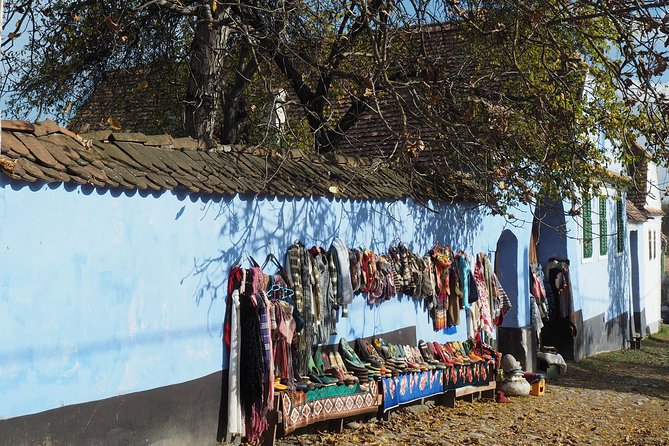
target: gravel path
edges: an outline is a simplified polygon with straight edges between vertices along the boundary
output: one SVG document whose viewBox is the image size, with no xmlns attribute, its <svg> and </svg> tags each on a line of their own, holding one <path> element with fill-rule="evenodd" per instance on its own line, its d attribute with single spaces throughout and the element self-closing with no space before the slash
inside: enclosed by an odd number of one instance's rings
<svg viewBox="0 0 669 446">
<path fill-rule="evenodd" d="M 437 406 L 432 402 L 403 408 L 392 414 L 389 422 L 378 421 L 374 418 L 338 434 L 325 432 L 295 433 L 276 442 L 281 445 L 443 445 L 629 445 L 669 445 L 669 330 L 665 325 L 664 333 L 643 341 L 641 350 L 614 352 L 595 356 L 576 364 L 569 364 L 569 371 L 557 382 L 549 383 L 543 397 L 515 397 L 508 403 L 500 404 L 490 400 L 471 403 L 458 401 L 455 409 Z"/>
</svg>

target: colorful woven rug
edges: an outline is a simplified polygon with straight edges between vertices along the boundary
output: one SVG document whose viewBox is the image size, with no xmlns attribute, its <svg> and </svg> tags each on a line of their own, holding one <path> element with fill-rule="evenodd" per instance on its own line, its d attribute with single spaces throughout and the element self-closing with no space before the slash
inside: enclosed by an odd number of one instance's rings
<svg viewBox="0 0 669 446">
<path fill-rule="evenodd" d="M 336 419 L 367 413 L 376 413 L 378 409 L 378 387 L 376 381 L 370 381 L 369 390 L 347 395 L 332 396 L 314 399 L 308 399 L 304 392 L 298 392 L 292 393 L 284 392 L 281 397 L 281 408 L 283 415 L 283 422 L 284 434 L 288 434 L 296 429 L 321 421 Z"/>
<path fill-rule="evenodd" d="M 443 393 L 443 370 L 428 371 L 407 373 L 402 373 L 398 377 L 386 378 L 382 378 L 383 400 L 383 412 L 406 403 L 437 394 Z"/>
<path fill-rule="evenodd" d="M 492 378 L 492 368 L 494 361 L 490 362 L 481 362 L 465 365 L 456 365 L 444 370 L 444 391 L 466 386 L 478 386 L 487 385 Z"/>
</svg>

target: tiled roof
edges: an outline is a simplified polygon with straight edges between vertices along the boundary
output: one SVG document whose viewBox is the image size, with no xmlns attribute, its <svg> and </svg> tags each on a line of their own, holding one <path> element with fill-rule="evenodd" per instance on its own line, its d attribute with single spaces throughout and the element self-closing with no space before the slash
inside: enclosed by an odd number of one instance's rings
<svg viewBox="0 0 669 446">
<path fill-rule="evenodd" d="M 182 111 L 185 92 L 184 70 L 180 70 L 178 64 L 166 62 L 158 62 L 153 65 L 114 70 L 106 73 L 86 101 L 78 108 L 68 124 L 69 129 L 76 132 L 82 132 L 112 129 L 111 121 L 125 129 L 147 133 L 167 132 L 173 135 L 183 134 Z"/>
<path fill-rule="evenodd" d="M 646 151 L 638 142 L 634 142 L 631 147 L 633 154 L 639 158 L 629 169 L 629 174 L 633 181 L 633 185 L 628 189 L 627 194 L 628 199 L 632 202 L 637 209 L 643 216 L 643 220 L 638 221 L 645 221 L 650 217 L 664 216 L 664 212 L 660 209 L 647 208 L 646 205 L 649 190 L 648 172 L 649 158 Z"/>
<path fill-rule="evenodd" d="M 634 222 L 645 222 L 647 219 L 644 213 L 628 198 L 626 201 L 626 212 L 628 220 Z"/>
<path fill-rule="evenodd" d="M 408 52 L 400 62 L 408 74 L 414 70 L 417 82 L 409 82 L 406 88 L 398 88 L 395 92 L 398 97 L 391 99 L 380 95 L 378 102 L 379 113 L 369 111 L 363 114 L 345 135 L 342 142 L 336 148 L 339 153 L 387 157 L 404 154 L 422 165 L 439 166 L 442 162 L 454 163 L 453 153 L 444 153 L 443 146 L 445 142 L 456 147 L 466 139 L 467 130 L 457 125 L 450 129 L 439 128 L 440 123 L 430 116 L 425 116 L 424 104 L 417 104 L 417 100 L 426 101 L 432 96 L 431 87 L 436 86 L 437 95 L 448 91 L 449 95 L 440 99 L 440 103 L 454 102 L 443 108 L 458 117 L 441 116 L 446 121 L 459 118 L 464 110 L 458 110 L 469 98 L 499 95 L 501 81 L 511 76 L 505 70 L 501 70 L 490 63 L 491 59 L 472 53 L 468 45 L 463 44 L 464 37 L 457 30 L 445 24 L 413 28 L 402 35 L 408 47 L 416 49 Z M 406 116 L 403 116 L 397 100 L 402 102 Z M 421 88 L 428 89 L 416 95 Z M 494 107 L 491 100 L 487 106 Z"/>
<path fill-rule="evenodd" d="M 48 120 L 37 125 L 19 121 L 2 121 L 2 141 L 0 149 L 0 172 L 16 180 L 31 182 L 70 183 L 103 187 L 159 191 L 180 189 L 186 192 L 224 195 L 245 194 L 293 197 L 324 196 L 363 199 L 399 199 L 406 198 L 446 200 L 476 200 L 474 194 L 467 196 L 461 184 L 458 194 L 433 183 L 424 177 L 401 173 L 377 160 L 341 156 L 307 156 L 295 151 L 285 154 L 262 149 L 233 146 L 204 147 L 199 142 L 189 138 L 173 138 L 167 135 L 149 136 L 139 133 L 117 133 L 102 131 L 79 136 Z"/>
</svg>

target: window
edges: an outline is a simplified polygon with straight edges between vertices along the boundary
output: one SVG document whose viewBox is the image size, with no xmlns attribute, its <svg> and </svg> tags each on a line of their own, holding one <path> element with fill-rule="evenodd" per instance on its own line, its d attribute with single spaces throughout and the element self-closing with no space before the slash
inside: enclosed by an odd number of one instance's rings
<svg viewBox="0 0 669 446">
<path fill-rule="evenodd" d="M 591 201 L 588 197 L 584 197 L 583 205 L 582 209 L 583 231 L 583 258 L 587 259 L 592 258 L 593 254 L 593 245 L 592 222 L 592 210 Z"/>
<path fill-rule="evenodd" d="M 608 249 L 608 233 L 607 210 L 607 197 L 599 197 L 599 247 L 600 255 L 603 256 L 607 255 Z"/>
<path fill-rule="evenodd" d="M 652 260 L 654 257 L 654 231 L 649 230 L 648 233 L 648 238 L 649 256 L 649 260 Z"/>
<path fill-rule="evenodd" d="M 623 205 L 622 200 L 617 200 L 616 203 L 616 247 L 617 253 L 621 253 L 624 251 L 624 247 L 625 233 L 623 215 Z"/>
</svg>

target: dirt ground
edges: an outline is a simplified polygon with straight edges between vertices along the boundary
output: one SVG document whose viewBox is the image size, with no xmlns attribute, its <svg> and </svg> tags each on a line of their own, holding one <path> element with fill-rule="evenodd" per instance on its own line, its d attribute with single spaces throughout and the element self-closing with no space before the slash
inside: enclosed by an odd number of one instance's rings
<svg viewBox="0 0 669 446">
<path fill-rule="evenodd" d="M 351 424 L 342 434 L 315 430 L 307 433 L 296 432 L 276 442 L 280 445 L 413 445 L 580 445 L 669 445 L 669 326 L 664 325 L 660 333 L 642 341 L 641 350 L 626 350 L 602 354 L 569 365 L 568 371 L 558 381 L 547 383 L 545 395 L 540 397 L 513 397 L 509 403 L 496 403 L 491 400 L 470 403 L 458 401 L 455 410 L 432 403 L 405 407 L 393 413 L 388 423 L 374 419 Z"/>
</svg>

